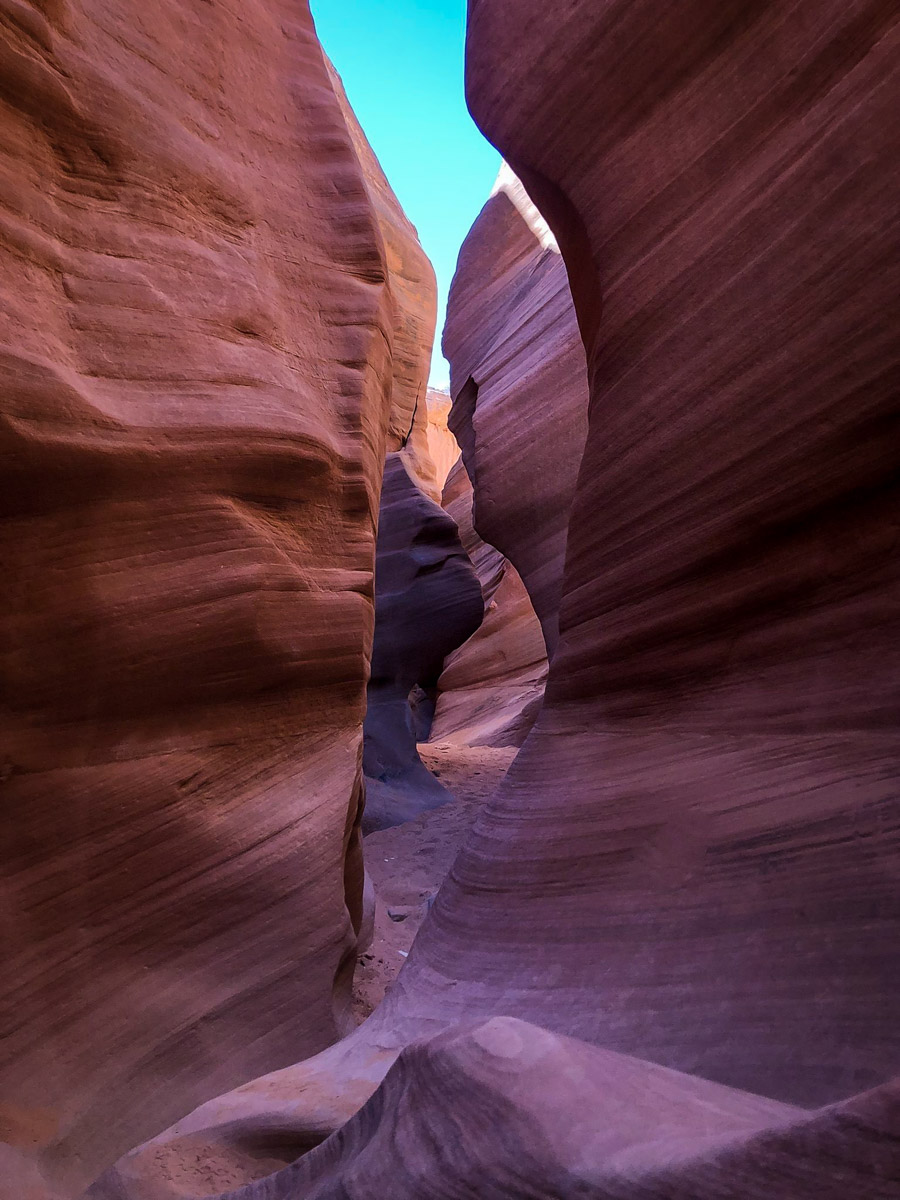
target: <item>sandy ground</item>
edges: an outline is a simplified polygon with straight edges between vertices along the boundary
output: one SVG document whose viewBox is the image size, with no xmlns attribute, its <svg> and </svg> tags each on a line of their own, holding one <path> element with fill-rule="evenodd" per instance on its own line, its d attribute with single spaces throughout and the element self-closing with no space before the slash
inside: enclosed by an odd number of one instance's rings
<svg viewBox="0 0 900 1200">
<path fill-rule="evenodd" d="M 376 893 L 375 933 L 371 947 L 359 958 L 354 981 L 353 1010 L 358 1021 L 364 1020 L 382 999 L 401 968 L 433 897 L 448 871 L 465 834 L 479 808 L 496 787 L 516 754 L 515 748 L 471 747 L 429 742 L 418 746 L 422 760 L 454 795 L 455 800 L 398 827 L 370 834 L 365 840 L 365 859 Z"/>
</svg>

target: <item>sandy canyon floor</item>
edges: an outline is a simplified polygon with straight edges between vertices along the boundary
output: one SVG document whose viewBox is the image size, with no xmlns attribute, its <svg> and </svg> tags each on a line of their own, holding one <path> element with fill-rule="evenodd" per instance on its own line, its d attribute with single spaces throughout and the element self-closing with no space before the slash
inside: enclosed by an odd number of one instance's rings
<svg viewBox="0 0 900 1200">
<path fill-rule="evenodd" d="M 465 834 L 482 805 L 498 785 L 518 751 L 513 747 L 472 747 L 441 743 L 419 745 L 421 760 L 455 796 L 453 801 L 394 828 L 371 834 L 365 841 L 366 861 L 376 892 L 375 932 L 371 946 L 360 957 L 355 976 L 353 1005 L 356 1018 L 361 1022 L 377 1007 L 399 972 L 433 897 L 451 866 Z"/>
</svg>

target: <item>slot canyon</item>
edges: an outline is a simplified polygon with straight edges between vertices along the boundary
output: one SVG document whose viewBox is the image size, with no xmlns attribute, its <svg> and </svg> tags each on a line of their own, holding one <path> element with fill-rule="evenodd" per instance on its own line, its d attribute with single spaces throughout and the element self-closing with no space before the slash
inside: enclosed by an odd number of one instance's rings
<svg viewBox="0 0 900 1200">
<path fill-rule="evenodd" d="M 304 0 L 0 0 L 0 463 L 0 624 L 3 978 L 0 988 L 0 1198 L 18 1200 L 900 1200 L 900 10 L 887 0 L 560 0 L 467 0 L 464 102 L 503 165 L 461 247 L 443 321 L 434 269 L 354 111 Z M 448 392 L 428 383 L 436 335 L 451 369 Z M 429 86 L 421 63 L 371 60 L 372 75 L 408 71 Z"/>
</svg>

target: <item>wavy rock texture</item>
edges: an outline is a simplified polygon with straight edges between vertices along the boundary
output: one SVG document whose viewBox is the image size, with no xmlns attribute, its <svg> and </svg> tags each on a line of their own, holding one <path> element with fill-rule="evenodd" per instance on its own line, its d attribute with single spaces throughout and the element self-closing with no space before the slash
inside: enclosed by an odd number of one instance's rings
<svg viewBox="0 0 900 1200">
<path fill-rule="evenodd" d="M 387 439 L 388 451 L 397 451 L 411 442 L 410 453 L 417 453 L 419 468 L 428 485 L 436 474 L 428 453 L 427 381 L 435 330 L 437 301 L 434 269 L 419 243 L 416 230 L 403 211 L 351 108 L 338 75 L 326 58 L 330 83 L 338 100 L 359 162 L 369 199 L 380 229 L 393 304 L 390 406 Z M 358 368 L 365 369 L 367 364 L 359 361 Z M 439 499 L 440 484 L 435 488 Z"/>
<path fill-rule="evenodd" d="M 841 1103 L 808 1111 L 570 1039 L 513 1018 L 495 1017 L 415 1039 L 414 1026 L 405 1027 L 410 1043 L 398 1051 L 383 1026 L 362 1052 L 366 1029 L 298 1070 L 281 1072 L 201 1109 L 168 1135 L 126 1159 L 88 1192 L 88 1200 L 159 1200 L 216 1195 L 222 1200 L 449 1200 L 470 1195 L 489 1200 L 569 1200 L 717 1200 L 733 1195 L 746 1200 L 896 1200 L 900 1141 L 900 1093 L 896 1081 Z M 332 1088 L 336 1077 L 342 1082 L 339 1098 Z M 339 1126 L 324 1145 L 325 1132 Z"/>
<path fill-rule="evenodd" d="M 592 416 L 569 530 L 560 641 L 539 725 L 463 854 L 416 951 L 421 978 L 438 963 L 449 979 L 472 977 L 472 951 L 452 952 L 518 910 L 529 933 L 485 946 L 480 984 L 512 1012 L 602 1045 L 780 1099 L 816 1105 L 878 1083 L 900 1068 L 895 1028 L 900 919 L 896 790 L 900 612 L 890 598 L 897 586 L 897 380 L 900 340 L 883 315 L 900 285 L 900 228 L 892 217 L 900 132 L 889 116 L 900 98 L 897 12 L 886 4 L 681 5 L 664 16 L 648 5 L 578 3 L 567 21 L 535 4 L 515 22 L 504 0 L 476 0 L 470 11 L 468 85 L 473 111 L 548 218 L 566 261 L 589 362 Z M 553 961 L 553 994 L 542 993 L 534 967 Z"/>
<path fill-rule="evenodd" d="M 899 1175 L 896 1014 L 899 955 L 896 689 L 900 679 L 896 540 L 898 335 L 890 313 L 900 285 L 900 231 L 895 218 L 900 87 L 896 6 L 879 3 L 716 4 L 695 0 L 676 6 L 574 0 L 562 10 L 531 0 L 471 0 L 467 91 L 474 114 L 525 182 L 560 243 L 589 360 L 590 424 L 569 525 L 559 642 L 540 719 L 497 794 L 475 826 L 385 1003 L 355 1035 L 314 1059 L 220 1099 L 121 1164 L 94 1195 L 166 1195 L 162 1166 L 203 1152 L 205 1171 L 229 1160 L 226 1117 L 252 1147 L 281 1121 L 296 1137 L 332 1129 L 374 1090 L 405 1046 L 420 1038 L 346 1131 L 246 1196 L 384 1195 L 385 1140 L 390 1129 L 391 1196 L 581 1196 L 665 1200 L 720 1196 L 895 1200 Z M 546 1027 L 531 1034 L 488 1020 L 488 1066 L 478 1022 L 501 1014 Z M 245 1150 L 234 1172 L 243 1181 L 262 1171 Z"/>
<path fill-rule="evenodd" d="M 494 192 L 463 244 L 450 295 L 443 344 L 451 366 L 452 407 L 449 424 L 461 447 L 466 469 L 474 487 L 474 527 L 480 537 L 507 557 L 520 574 L 542 625 L 548 654 L 555 652 L 569 513 L 587 427 L 588 394 L 585 359 L 564 265 L 552 234 L 509 169 L 503 165 Z"/>
<path fill-rule="evenodd" d="M 416 748 L 417 730 L 409 702 L 410 691 L 417 685 L 426 691 L 436 686 L 445 657 L 476 630 L 484 613 L 479 581 L 460 542 L 455 522 L 418 487 L 402 453 L 388 455 L 382 493 L 376 557 L 375 631 L 365 728 L 363 764 L 366 778 L 366 805 L 362 820 L 365 833 L 396 825 L 449 800 L 449 792 L 421 762 Z"/>
<path fill-rule="evenodd" d="M 395 307 L 390 418 L 376 557 L 376 624 L 366 713 L 363 766 L 367 785 L 362 827 L 367 832 L 397 824 L 449 799 L 449 793 L 423 765 L 416 749 L 416 721 L 407 698 L 414 687 L 434 688 L 444 658 L 480 624 L 481 610 L 476 581 L 453 524 L 438 508 L 446 463 L 456 441 L 446 428 L 446 410 L 441 395 L 426 386 L 436 315 L 434 270 L 418 243 L 415 230 L 402 211 L 349 106 L 337 75 L 330 67 L 331 81 L 340 100 L 382 233 Z"/>
<path fill-rule="evenodd" d="M 718 1200 L 727 1195 L 754 1200 L 844 1200 L 849 1196 L 893 1200 L 898 1194 L 900 1087 L 893 1085 L 811 1113 L 578 1042 L 510 1018 L 497 1017 L 480 1024 L 462 1026 L 404 1049 L 376 1095 L 327 1143 L 278 1174 L 230 1193 L 230 1200 L 356 1200 L 426 1200 L 476 1195 L 481 1200 L 584 1198 L 588 1200 Z M 458 1137 L 459 1112 L 468 1114 L 465 1138 Z M 397 1115 L 404 1113 L 399 1155 Z"/>
<path fill-rule="evenodd" d="M 163 0 L 149 15 L 129 0 L 0 2 L 0 250 L 4 270 L 2 452 L 2 724 L 4 974 L 1 1001 L 0 1118 L 10 1149 L 4 1181 L 17 1200 L 43 1176 L 69 1196 L 124 1150 L 215 1093 L 328 1044 L 348 1025 L 349 984 L 363 907 L 359 834 L 361 726 L 372 623 L 374 521 L 388 426 L 406 431 L 424 388 L 435 302 L 432 272 L 353 123 L 316 40 L 306 5 L 272 0 L 233 7 Z"/>
<path fill-rule="evenodd" d="M 520 746 L 534 723 L 542 701 L 547 673 L 547 659 L 541 627 L 520 577 L 510 562 L 480 539 L 472 524 L 472 487 L 462 461 L 457 461 L 445 484 L 443 505 L 459 528 L 460 540 L 478 575 L 485 603 L 483 623 L 470 639 L 447 657 L 437 687 L 437 699 L 430 734 L 431 741 L 466 745 Z"/>
<path fill-rule="evenodd" d="M 429 456 L 435 467 L 435 479 L 439 500 L 451 470 L 460 457 L 460 449 L 455 437 L 449 428 L 448 423 L 452 402 L 450 393 L 433 388 L 427 388 L 427 419 L 426 437 Z"/>
</svg>

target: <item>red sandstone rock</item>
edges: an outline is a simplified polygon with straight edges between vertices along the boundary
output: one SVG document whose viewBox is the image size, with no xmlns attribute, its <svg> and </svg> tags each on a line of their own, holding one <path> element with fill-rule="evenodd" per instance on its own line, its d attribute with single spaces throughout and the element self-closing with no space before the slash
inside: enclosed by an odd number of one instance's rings
<svg viewBox="0 0 900 1200">
<path fill-rule="evenodd" d="M 400 445 L 424 392 L 434 312 L 433 273 L 357 130 L 314 35 L 306 5 L 271 0 L 229 8 L 194 0 L 141 7 L 128 0 L 75 0 L 45 5 L 2 0 L 0 206 L 4 307 L 0 334 L 5 380 L 0 416 L 3 467 L 2 724 L 4 975 L 0 1000 L 0 1101 L 16 1179 L 42 1172 L 69 1196 L 120 1153 L 217 1092 L 325 1046 L 348 1026 L 349 982 L 361 919 L 360 734 L 371 627 L 375 515 L 385 446 Z"/>
<path fill-rule="evenodd" d="M 413 441 L 412 451 L 418 451 L 420 458 L 426 459 L 427 384 L 436 319 L 436 287 L 434 269 L 419 243 L 416 230 L 403 211 L 348 102 L 340 80 L 332 65 L 326 61 L 331 83 L 339 102 L 357 155 L 372 208 L 376 216 L 383 241 L 383 254 L 390 280 L 390 294 L 393 311 L 393 328 L 391 366 L 391 398 L 387 443 L 388 451 L 396 451 Z M 427 460 L 419 466 L 429 482 L 434 474 L 434 467 Z"/>
<path fill-rule="evenodd" d="M 202 1157 L 206 1171 L 232 1161 L 236 1178 L 251 1179 L 264 1132 L 282 1120 L 296 1138 L 337 1127 L 407 1049 L 384 1084 L 338 1137 L 244 1197 L 377 1196 L 565 1196 L 574 1192 L 598 1200 L 719 1200 L 720 1196 L 896 1200 L 900 1170 L 896 1006 L 899 930 L 896 815 L 897 714 L 896 395 L 898 341 L 892 313 L 900 281 L 896 204 L 899 87 L 897 7 L 881 3 L 762 5 L 608 3 L 471 0 L 469 84 L 472 111 L 525 181 L 561 244 L 590 366 L 590 426 L 569 526 L 559 645 L 541 718 L 505 782 L 478 822 L 426 922 L 395 988 L 365 1027 L 321 1056 L 210 1104 L 111 1172 L 94 1195 L 148 1197 L 170 1165 Z M 511 1015 L 546 1027 L 527 1031 L 494 1018 Z M 235 1156 L 227 1134 L 238 1122 L 244 1142 Z"/>
<path fill-rule="evenodd" d="M 493 194 L 463 244 L 449 299 L 443 347 L 451 365 L 451 389 L 454 400 L 449 423 L 461 446 L 466 469 L 474 487 L 474 525 L 479 537 L 506 556 L 520 573 L 542 625 L 548 652 L 552 655 L 556 644 L 569 512 L 586 432 L 588 395 L 584 353 L 564 265 L 552 234 L 508 168 L 503 166 Z"/>
<path fill-rule="evenodd" d="M 568 1039 L 511 1018 L 496 1017 L 483 1023 L 466 1024 L 405 1048 L 377 1093 L 330 1141 L 269 1178 L 228 1194 L 231 1200 L 379 1200 L 447 1200 L 468 1195 L 483 1200 L 557 1200 L 575 1196 L 591 1200 L 718 1200 L 729 1195 L 747 1200 L 896 1200 L 900 1087 L 895 1084 L 835 1106 L 809 1112 Z M 460 1114 L 468 1114 L 464 1137 L 459 1136 Z"/>
<path fill-rule="evenodd" d="M 460 458 L 460 449 L 455 437 L 448 427 L 448 422 L 452 401 L 448 392 L 433 388 L 427 388 L 427 412 L 428 420 L 426 435 L 429 454 L 435 468 L 435 475 L 438 492 L 442 493 L 450 472 Z"/>
<path fill-rule="evenodd" d="M 547 660 L 541 627 L 520 577 L 510 562 L 480 539 L 472 524 L 472 488 L 461 460 L 451 470 L 444 492 L 444 507 L 457 523 L 462 543 L 480 579 L 485 604 L 483 624 L 465 643 L 447 657 L 437 687 L 437 700 L 429 740 L 469 745 L 520 746 L 535 721 L 542 700 L 547 672 Z"/>
<path fill-rule="evenodd" d="M 548 6 L 477 0 L 470 10 L 468 88 L 473 113 L 524 181 L 557 237 L 568 269 L 591 374 L 590 427 L 569 528 L 560 640 L 538 726 L 467 846 L 418 941 L 407 985 L 412 1005 L 434 1007 L 445 979 L 479 978 L 479 1010 L 516 1014 L 605 1046 L 765 1095 L 811 1105 L 837 1100 L 900 1071 L 896 1026 L 900 933 L 896 816 L 900 642 L 896 555 L 898 331 L 883 319 L 900 289 L 900 228 L 893 219 L 898 171 L 898 12 L 888 4 L 707 5 L 574 4 L 565 20 Z M 472 1005 L 440 1004 L 449 1017 Z"/>
<path fill-rule="evenodd" d="M 436 687 L 445 657 L 479 627 L 484 612 L 480 584 L 460 541 L 455 521 L 418 487 L 402 453 L 388 455 L 383 483 L 376 556 L 375 629 L 365 726 L 363 766 L 366 778 L 366 803 L 362 825 L 365 833 L 399 824 L 447 801 L 451 795 L 422 763 L 416 750 L 417 728 L 408 700 L 415 685 L 427 691 Z"/>
</svg>

